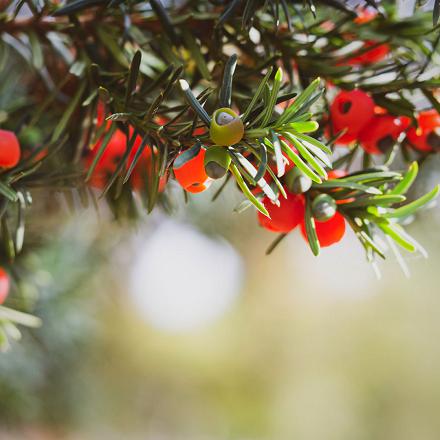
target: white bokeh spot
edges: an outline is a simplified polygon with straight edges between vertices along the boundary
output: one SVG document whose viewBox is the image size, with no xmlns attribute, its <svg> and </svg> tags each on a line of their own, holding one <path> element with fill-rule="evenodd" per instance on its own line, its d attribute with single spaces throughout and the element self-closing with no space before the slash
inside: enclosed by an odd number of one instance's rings
<svg viewBox="0 0 440 440">
<path fill-rule="evenodd" d="M 131 273 L 130 291 L 136 307 L 142 318 L 157 329 L 172 332 L 188 331 L 210 324 L 228 311 L 238 296 L 240 291 L 243 279 L 243 263 L 241 258 L 231 245 L 225 241 L 209 238 L 191 226 L 178 223 L 172 220 L 165 220 L 152 234 L 145 237 L 145 244 L 141 246 Z"/>
</svg>

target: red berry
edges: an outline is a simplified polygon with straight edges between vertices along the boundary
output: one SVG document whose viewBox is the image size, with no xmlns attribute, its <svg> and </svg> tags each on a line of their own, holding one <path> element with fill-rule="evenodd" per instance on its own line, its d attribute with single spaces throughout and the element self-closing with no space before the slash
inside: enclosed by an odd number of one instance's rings
<svg viewBox="0 0 440 440">
<path fill-rule="evenodd" d="M 126 137 L 122 131 L 116 130 L 107 145 L 95 168 L 90 181 L 92 186 L 102 189 L 106 186 L 108 179 L 116 170 L 118 163 L 122 158 L 126 150 Z M 95 145 L 88 155 L 86 156 L 85 161 L 86 168 L 89 168 L 93 162 L 94 158 L 99 150 L 102 142 L 101 138 Z"/>
<path fill-rule="evenodd" d="M 341 135 L 335 140 L 335 144 L 338 145 L 349 145 L 356 141 L 358 135 L 354 135 L 346 132 L 345 133 Z M 324 129 L 324 133 L 327 139 L 330 139 L 337 135 L 338 135 L 341 130 L 337 130 L 333 124 L 332 130 L 330 130 L 330 126 L 327 124 Z"/>
<path fill-rule="evenodd" d="M 90 181 L 91 185 L 102 190 L 106 185 L 110 177 L 116 170 L 119 163 L 125 154 L 127 145 L 127 139 L 124 133 L 120 130 L 116 130 L 107 145 L 95 168 Z M 146 177 L 151 168 L 152 149 L 147 145 L 142 152 L 131 175 L 130 181 L 134 190 L 141 190 L 147 183 Z M 102 143 L 102 137 L 93 147 L 84 160 L 86 168 L 90 167 Z M 129 168 L 137 153 L 142 143 L 142 136 L 137 136 L 135 140 L 127 162 L 127 169 Z M 167 181 L 167 176 L 162 176 L 159 183 L 159 192 L 163 192 Z M 133 133 L 134 129 L 130 126 L 129 131 L 130 137 Z"/>
<path fill-rule="evenodd" d="M 304 218 L 304 196 L 292 194 L 287 192 L 287 200 L 280 196 L 280 206 L 273 204 L 267 196 L 262 201 L 268 212 L 271 218 L 269 218 L 259 212 L 257 214 L 260 225 L 270 231 L 286 233 L 294 229 Z"/>
<path fill-rule="evenodd" d="M 164 126 L 168 121 L 169 120 L 164 117 L 160 116 L 156 116 L 154 119 L 154 122 L 159 125 L 162 126 Z"/>
<path fill-rule="evenodd" d="M 349 145 L 356 141 L 358 136 L 351 133 L 347 132 L 339 136 L 335 142 L 335 144 L 342 145 Z M 333 133 L 336 134 L 338 133 Z"/>
<path fill-rule="evenodd" d="M 328 220 L 323 222 L 317 221 L 315 218 L 315 225 L 317 237 L 321 247 L 327 247 L 331 245 L 340 241 L 343 237 L 345 233 L 346 226 L 344 217 L 338 212 L 336 212 L 335 215 Z M 306 241 L 307 239 L 307 235 L 305 226 L 305 222 L 301 222 L 301 232 Z"/>
<path fill-rule="evenodd" d="M 417 119 L 418 121 L 419 127 L 423 129 L 424 130 L 432 130 L 440 127 L 440 114 L 435 109 L 431 109 L 423 112 L 420 112 Z"/>
<path fill-rule="evenodd" d="M 356 11 L 357 13 L 357 17 L 352 21 L 357 24 L 364 24 L 374 20 L 377 15 L 377 11 L 375 9 L 366 7 L 364 8 L 360 8 Z"/>
<path fill-rule="evenodd" d="M 401 133 L 408 127 L 409 119 L 405 117 L 397 117 L 390 115 L 376 115 L 359 134 L 359 140 L 362 144 L 362 148 L 369 154 L 382 154 L 392 147 Z"/>
<path fill-rule="evenodd" d="M 141 191 L 148 183 L 148 174 L 152 172 L 152 162 L 153 152 L 157 154 L 157 150 L 154 146 L 153 150 L 147 145 L 143 150 L 141 156 L 140 156 L 132 173 L 130 181 L 134 190 Z M 135 140 L 127 164 L 127 169 L 130 167 L 138 151 L 142 144 L 142 138 L 139 134 Z M 161 193 L 164 191 L 168 180 L 168 174 L 165 174 L 159 178 L 158 192 Z M 163 124 L 167 122 L 163 118 L 157 117 L 155 122 L 159 124 Z M 129 129 L 129 135 L 132 136 L 134 130 L 131 126 Z M 156 165 L 158 165 L 158 158 L 156 158 Z"/>
<path fill-rule="evenodd" d="M 151 168 L 151 164 L 152 152 L 151 147 L 147 145 L 143 150 L 141 156 L 139 157 L 135 167 L 131 175 L 131 183 L 134 190 L 141 190 L 145 186 L 146 182 L 147 175 Z M 129 168 L 135 157 L 142 143 L 142 138 L 138 135 L 135 140 L 127 163 L 127 168 Z M 129 133 L 131 137 L 134 130 L 130 127 Z M 125 152 L 125 146 L 124 149 Z"/>
<path fill-rule="evenodd" d="M 127 136 L 120 130 L 116 130 L 112 136 L 95 168 L 90 182 L 92 186 L 102 189 L 106 186 L 109 178 L 116 170 L 120 161 L 123 157 L 126 151 L 127 145 Z M 151 168 L 152 149 L 147 145 L 143 150 L 141 155 L 138 159 L 135 167 L 132 172 L 130 181 L 134 190 L 140 190 L 148 183 L 146 178 Z M 110 129 L 111 121 L 105 121 L 105 105 L 99 100 L 97 107 L 97 112 L 96 116 L 98 129 L 105 124 L 106 130 Z M 90 167 L 102 143 L 105 134 L 103 134 L 96 144 L 92 147 L 85 159 L 85 164 L 86 168 Z M 142 143 L 142 137 L 137 135 L 130 153 L 127 163 L 127 169 L 130 167 Z M 163 192 L 168 179 L 167 175 L 160 177 L 159 186 L 159 192 Z M 168 121 L 158 115 L 154 120 L 159 125 L 163 125 Z M 133 135 L 134 129 L 130 125 L 129 130 L 129 138 Z"/>
<path fill-rule="evenodd" d="M 348 173 L 344 170 L 338 169 L 334 169 L 336 170 L 332 170 L 328 171 L 328 179 L 336 179 L 345 177 Z"/>
<path fill-rule="evenodd" d="M 367 94 L 360 90 L 354 90 L 350 91 L 341 91 L 335 98 L 330 108 L 331 119 L 333 126 L 333 132 L 336 133 L 346 128 L 346 133 L 337 141 L 340 143 L 348 143 L 352 142 L 360 131 L 367 125 L 374 115 L 374 100 Z"/>
<path fill-rule="evenodd" d="M 407 131 L 407 138 L 411 146 L 418 150 L 425 152 L 429 152 L 435 149 L 440 149 L 440 137 L 438 131 L 440 128 L 440 114 L 434 109 L 419 113 L 417 120 L 418 122 L 418 128 L 412 127 Z"/>
<path fill-rule="evenodd" d="M 377 42 L 373 41 L 366 41 L 361 49 L 363 51 L 369 47 L 373 47 L 372 49 L 368 50 L 357 56 L 350 58 L 347 62 L 347 64 L 352 65 L 364 65 L 373 64 L 383 60 L 390 52 L 390 47 L 387 43 L 377 45 Z"/>
<path fill-rule="evenodd" d="M 1 266 L 0 268 L 0 304 L 3 304 L 9 293 L 10 285 L 9 275 L 7 273 Z"/>
<path fill-rule="evenodd" d="M 20 145 L 16 136 L 12 131 L 4 130 L 0 130 L 0 168 L 10 168 L 15 167 L 18 163 L 20 159 L 21 152 Z"/>
<path fill-rule="evenodd" d="M 192 134 L 193 137 L 195 137 L 203 135 L 208 133 L 208 131 L 207 127 L 203 126 L 202 126 L 195 128 Z"/>
<path fill-rule="evenodd" d="M 213 181 L 209 179 L 201 183 L 196 182 L 189 186 L 185 188 L 185 191 L 192 193 L 199 193 L 204 191 L 209 188 L 212 182 Z"/>
<path fill-rule="evenodd" d="M 196 193 L 204 191 L 210 186 L 211 182 L 205 170 L 204 161 L 206 150 L 202 147 L 198 149 L 193 147 L 179 154 L 175 160 L 173 167 L 175 178 L 184 189 L 189 192 Z"/>
<path fill-rule="evenodd" d="M 104 124 L 105 124 L 107 129 L 109 129 L 111 125 L 111 121 L 107 121 L 105 120 L 106 116 L 105 111 L 105 106 L 103 102 L 99 101 L 97 106 L 96 115 L 96 128 L 98 129 Z"/>
</svg>

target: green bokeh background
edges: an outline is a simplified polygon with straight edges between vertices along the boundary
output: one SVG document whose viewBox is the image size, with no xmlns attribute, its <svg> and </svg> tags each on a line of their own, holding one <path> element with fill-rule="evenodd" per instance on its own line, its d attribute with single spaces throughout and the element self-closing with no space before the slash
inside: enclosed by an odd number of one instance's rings
<svg viewBox="0 0 440 440">
<path fill-rule="evenodd" d="M 136 227 L 108 222 L 104 205 L 99 219 L 93 210 L 68 217 L 54 226 L 46 219 L 38 227 L 47 244 L 25 261 L 31 273 L 22 280 L 29 298 L 38 290 L 44 293 L 37 303 L 36 314 L 44 318 L 44 327 L 32 332 L 25 331 L 22 341 L 0 356 L 0 439 L 244 439 L 433 440 L 440 438 L 440 363 L 439 226 L 440 212 L 438 206 L 422 212 L 408 230 L 427 248 L 431 258 L 403 255 L 413 275 L 407 280 L 393 256 L 381 265 L 382 279 L 378 280 L 363 256 L 362 249 L 350 232 L 340 245 L 324 250 L 318 259 L 314 258 L 297 230 L 269 257 L 263 253 L 274 236 L 256 225 L 255 212 L 231 213 L 232 209 L 241 199 L 233 185 L 212 205 L 209 193 L 193 197 L 185 207 L 179 189 L 171 190 L 175 208 L 171 220 L 159 213 L 143 220 Z M 230 242 L 242 260 L 242 280 L 235 299 L 219 317 L 188 331 L 170 332 L 156 327 L 140 313 L 130 294 L 130 275 L 137 258 L 134 251 L 148 245 L 148 235 L 157 233 L 163 223 L 191 225 L 203 237 Z M 422 191 L 438 180 L 438 159 L 434 158 L 426 163 L 416 191 Z M 221 285 L 226 275 L 218 264 L 214 282 Z M 183 280 L 178 295 L 185 295 L 193 280 Z M 173 268 L 163 264 L 163 279 L 173 276 Z M 176 250 L 168 246 L 163 249 L 165 257 Z M 208 254 L 198 257 L 210 260 Z"/>
</svg>

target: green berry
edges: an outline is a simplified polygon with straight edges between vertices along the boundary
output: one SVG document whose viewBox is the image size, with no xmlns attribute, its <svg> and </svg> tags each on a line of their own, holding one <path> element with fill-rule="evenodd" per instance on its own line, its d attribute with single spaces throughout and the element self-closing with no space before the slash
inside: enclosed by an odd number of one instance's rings
<svg viewBox="0 0 440 440">
<path fill-rule="evenodd" d="M 287 187 L 292 193 L 297 194 L 301 194 L 308 191 L 311 187 L 313 183 L 309 176 L 304 175 L 296 166 L 286 174 L 285 178 L 285 182 Z"/>
<path fill-rule="evenodd" d="M 33 147 L 37 146 L 43 142 L 43 135 L 40 129 L 39 129 L 35 127 L 26 127 L 21 130 L 19 138 L 20 140 L 20 144 L 25 146 L 28 147 Z"/>
<path fill-rule="evenodd" d="M 315 197 L 312 203 L 312 213 L 314 218 L 319 221 L 324 222 L 328 220 L 334 216 L 337 210 L 337 206 L 335 201 L 332 197 L 327 194 L 320 194 L 316 197 Z"/>
<path fill-rule="evenodd" d="M 210 177 L 214 179 L 218 179 L 224 176 L 228 170 L 231 162 L 231 158 L 228 152 L 224 147 L 220 146 L 212 146 L 207 149 L 205 156 L 204 162 L 206 174 Z"/>
<path fill-rule="evenodd" d="M 229 146 L 240 142 L 244 134 L 244 126 L 242 121 L 236 113 L 231 108 L 220 108 L 213 113 L 210 128 L 210 137 L 213 143 L 222 146 Z"/>
</svg>

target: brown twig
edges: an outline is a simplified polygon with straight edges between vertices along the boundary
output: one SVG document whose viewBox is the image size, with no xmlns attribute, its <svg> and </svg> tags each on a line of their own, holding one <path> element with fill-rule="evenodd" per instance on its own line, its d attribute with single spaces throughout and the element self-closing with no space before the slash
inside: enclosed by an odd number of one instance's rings
<svg viewBox="0 0 440 440">
<path fill-rule="evenodd" d="M 24 19 L 17 19 L 6 22 L 0 23 L 0 33 L 16 34 L 32 30 L 38 33 L 46 33 L 52 31 L 59 31 L 69 33 L 73 31 L 74 27 L 67 17 L 54 17 L 45 16 L 41 17 L 32 17 Z M 96 28 L 97 23 L 114 26 L 123 27 L 123 19 L 117 20 L 114 16 L 103 17 L 98 13 L 90 13 L 78 17 L 79 22 L 86 33 L 93 33 Z M 145 17 L 138 14 L 131 17 L 132 24 L 153 33 L 159 33 L 164 31 L 160 22 L 155 16 Z M 182 23 L 186 27 L 191 29 L 194 33 L 203 35 L 210 31 L 214 25 L 214 20 L 210 18 L 206 19 L 196 19 L 190 16 L 186 21 Z"/>
</svg>

